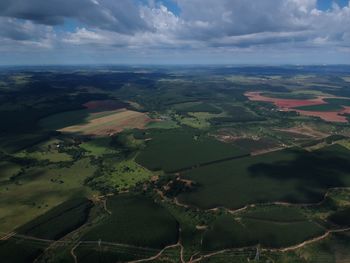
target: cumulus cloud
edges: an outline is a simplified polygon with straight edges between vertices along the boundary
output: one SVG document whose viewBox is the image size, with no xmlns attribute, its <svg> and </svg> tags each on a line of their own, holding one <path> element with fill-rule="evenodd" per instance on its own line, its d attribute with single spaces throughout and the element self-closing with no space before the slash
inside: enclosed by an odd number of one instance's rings
<svg viewBox="0 0 350 263">
<path fill-rule="evenodd" d="M 137 50 L 141 53 L 158 51 L 166 53 L 177 50 L 205 52 L 237 52 L 241 50 L 252 52 L 263 49 L 267 50 L 280 49 L 282 51 L 296 49 L 307 52 L 311 48 L 315 49 L 319 48 L 337 50 L 348 52 L 350 45 L 350 5 L 341 7 L 334 3 L 330 10 L 318 10 L 317 0 L 261 0 L 257 1 L 235 0 L 169 0 L 176 4 L 180 12 L 174 12 L 160 0 L 52 0 L 48 1 L 40 0 L 0 0 L 0 46 L 5 45 L 16 47 L 16 42 L 23 46 L 27 44 L 48 47 L 59 50 L 75 48 L 79 46 L 81 50 L 85 47 L 96 50 Z M 58 31 L 58 25 L 64 25 L 70 19 L 79 22 L 75 29 Z"/>
<path fill-rule="evenodd" d="M 0 50 L 22 50 L 28 48 L 44 48 L 46 49 L 51 48 L 56 35 L 51 26 L 37 25 L 27 20 L 24 21 L 13 18 L 8 18 L 0 17 Z"/>
<path fill-rule="evenodd" d="M 52 0 L 48 1 L 44 0 L 0 0 L 0 16 L 18 18 L 32 21 L 39 24 L 54 25 L 63 24 L 66 18 L 72 18 L 92 27 L 100 28 L 123 33 L 126 34 L 130 34 L 138 30 L 146 30 L 147 26 L 145 22 L 139 15 L 139 8 L 132 0 Z"/>
</svg>

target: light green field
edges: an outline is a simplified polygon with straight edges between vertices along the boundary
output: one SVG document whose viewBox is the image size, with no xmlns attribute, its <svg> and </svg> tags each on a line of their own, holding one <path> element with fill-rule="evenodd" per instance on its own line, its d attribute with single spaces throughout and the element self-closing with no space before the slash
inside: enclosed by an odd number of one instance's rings
<svg viewBox="0 0 350 263">
<path fill-rule="evenodd" d="M 194 128 L 201 129 L 205 129 L 210 127 L 209 119 L 220 117 L 225 117 L 225 113 L 216 114 L 204 112 L 191 112 L 187 114 L 192 117 L 184 117 L 180 115 L 175 115 L 177 121 L 184 125 Z"/>
<path fill-rule="evenodd" d="M 42 214 L 57 205 L 75 196 L 87 196 L 93 194 L 90 189 L 84 186 L 84 181 L 87 177 L 92 176 L 96 169 L 91 165 L 89 159 L 85 158 L 76 162 L 70 167 L 64 167 L 60 168 L 59 165 L 49 165 L 44 168 L 38 167 L 28 169 L 22 176 L 12 183 L 0 186 L 0 232 L 8 232 Z"/>
<path fill-rule="evenodd" d="M 104 171 L 104 175 L 96 178 L 90 183 L 95 184 L 100 186 L 104 185 L 104 186 L 113 188 L 119 191 L 126 190 L 140 182 L 143 182 L 149 179 L 155 174 L 139 165 L 133 160 L 128 160 L 122 161 L 118 163 L 112 159 L 108 159 L 110 160 L 105 160 L 105 164 L 106 170 Z"/>
<path fill-rule="evenodd" d="M 21 166 L 15 163 L 6 161 L 0 161 L 0 182 L 3 181 L 9 180 L 11 176 L 13 176 L 17 174 L 21 169 Z"/>
<path fill-rule="evenodd" d="M 71 161 L 72 159 L 70 155 L 66 153 L 62 152 L 59 151 L 59 145 L 63 143 L 62 141 L 56 139 L 52 139 L 45 142 L 39 144 L 35 146 L 35 151 L 31 151 L 25 150 L 19 152 L 15 154 L 16 157 L 25 158 L 35 159 L 39 161 L 48 160 L 49 162 L 56 163 L 60 162 Z"/>
<path fill-rule="evenodd" d="M 337 142 L 339 144 L 345 147 L 350 150 L 350 140 L 349 140 L 343 139 L 345 140 L 341 140 Z"/>
<path fill-rule="evenodd" d="M 172 106 L 173 109 L 176 110 L 180 110 L 192 107 L 193 106 L 195 106 L 201 104 L 201 102 L 199 101 L 197 102 L 189 102 L 179 103 Z"/>
<path fill-rule="evenodd" d="M 54 152 L 50 151 L 44 152 L 39 151 L 33 152 L 23 151 L 15 155 L 19 157 L 20 157 L 36 159 L 37 160 L 47 160 L 53 163 L 63 162 L 66 161 L 70 161 L 72 160 L 71 156 L 65 153 Z"/>
<path fill-rule="evenodd" d="M 80 144 L 80 147 L 87 151 L 88 152 L 87 155 L 101 156 L 107 154 L 111 154 L 116 153 L 116 150 L 114 149 L 110 146 L 111 138 L 109 137 L 101 137 L 97 138 L 94 138 L 91 140 L 87 142 Z"/>
<path fill-rule="evenodd" d="M 162 120 L 164 121 L 151 122 L 146 125 L 146 128 L 153 129 L 151 128 L 158 129 L 170 129 L 177 128 L 179 127 L 175 121 L 169 120 Z"/>
</svg>

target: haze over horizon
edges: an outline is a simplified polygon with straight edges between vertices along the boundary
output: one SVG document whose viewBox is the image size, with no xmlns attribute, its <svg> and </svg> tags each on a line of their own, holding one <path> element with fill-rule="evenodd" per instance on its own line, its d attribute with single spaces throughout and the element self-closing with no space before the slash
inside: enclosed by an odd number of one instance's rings
<svg viewBox="0 0 350 263">
<path fill-rule="evenodd" d="M 263 0 L 257 1 L 235 0 L 111 0 L 29 0 L 1 0 L 0 5 L 0 65 L 87 64 L 260 64 L 270 65 L 291 64 L 348 64 L 350 60 L 350 0 Z"/>
</svg>

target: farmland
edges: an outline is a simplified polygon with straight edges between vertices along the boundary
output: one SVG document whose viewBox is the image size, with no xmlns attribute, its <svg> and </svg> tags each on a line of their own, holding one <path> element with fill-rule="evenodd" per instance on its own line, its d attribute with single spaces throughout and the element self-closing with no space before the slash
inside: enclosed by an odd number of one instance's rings
<svg viewBox="0 0 350 263">
<path fill-rule="evenodd" d="M 149 120 L 147 116 L 142 113 L 126 110 L 107 111 L 95 113 L 95 112 L 86 114 L 89 111 L 84 110 L 78 111 L 55 115 L 44 120 L 42 120 L 42 125 L 47 128 L 55 128 L 65 133 L 77 133 L 85 135 L 106 135 L 116 133 L 128 128 L 143 128 Z M 59 122 L 59 128 L 54 126 Z"/>
<path fill-rule="evenodd" d="M 350 167 L 349 82 L 350 70 L 347 66 L 301 67 L 140 67 L 72 67 L 47 68 L 24 68 L 0 69 L 0 207 L 0 255 L 10 262 L 125 262 L 137 260 L 144 262 L 299 262 L 303 263 L 349 261 Z"/>
<path fill-rule="evenodd" d="M 171 172 L 193 167 L 210 162 L 214 162 L 223 159 L 233 158 L 247 154 L 245 152 L 236 147 L 223 144 L 214 140 L 207 136 L 190 130 L 188 131 L 181 131 L 173 130 L 168 132 L 164 132 L 154 133 L 152 139 L 147 144 L 146 148 L 137 156 L 136 161 L 142 165 L 152 170 L 163 170 L 167 172 Z M 166 143 L 167 147 L 163 148 Z"/>
<path fill-rule="evenodd" d="M 182 202 L 189 203 L 202 208 L 212 208 L 218 206 L 236 209 L 248 204 L 264 202 L 314 203 L 322 200 L 325 193 L 329 187 L 345 187 L 350 185 L 349 176 L 349 168 L 347 164 L 349 161 L 349 154 L 348 150 L 338 145 L 336 145 L 311 153 L 298 149 L 284 150 L 251 157 L 246 157 L 209 166 L 192 170 L 185 174 L 186 179 L 196 182 L 199 186 L 195 191 L 182 194 L 179 197 Z M 331 159 L 333 164 L 324 162 Z"/>
<path fill-rule="evenodd" d="M 50 240 L 54 239 L 56 240 L 62 237 L 78 227 L 83 224 L 86 220 L 88 216 L 89 211 L 92 205 L 90 201 L 86 199 L 81 198 L 79 199 L 72 199 L 65 202 L 55 207 L 44 214 L 17 229 L 16 232 L 25 235 Z"/>
<path fill-rule="evenodd" d="M 83 237 L 84 240 L 95 241 L 101 240 L 111 242 L 133 245 L 137 247 L 160 248 L 177 243 L 178 235 L 178 229 L 176 220 L 165 210 L 160 206 L 154 203 L 153 201 L 141 196 L 133 196 L 121 195 L 110 199 L 107 203 L 107 207 L 111 214 L 99 225 L 94 228 Z"/>
<path fill-rule="evenodd" d="M 322 235 L 324 232 L 322 228 L 316 224 L 306 221 L 277 221 L 271 218 L 271 221 L 266 220 L 245 218 L 239 220 L 235 220 L 228 216 L 223 216 L 214 221 L 213 228 L 205 233 L 203 243 L 203 247 L 206 251 L 211 250 L 216 250 L 228 248 L 243 247 L 255 246 L 259 244 L 263 247 L 286 247 L 300 243 L 304 240 L 310 239 L 314 237 Z"/>
<path fill-rule="evenodd" d="M 261 95 L 260 92 L 248 92 L 245 94 L 251 101 L 257 101 L 268 102 L 272 103 L 282 111 L 294 111 L 302 115 L 309 116 L 318 117 L 326 121 L 348 123 L 347 118 L 343 115 L 349 114 L 350 110 L 347 105 L 349 105 L 349 101 L 345 99 L 334 97 L 336 98 L 321 96 L 316 97 L 318 98 L 304 99 L 292 99 L 280 98 L 279 96 L 271 97 L 266 97 Z M 298 95 L 297 98 L 301 98 Z"/>
</svg>

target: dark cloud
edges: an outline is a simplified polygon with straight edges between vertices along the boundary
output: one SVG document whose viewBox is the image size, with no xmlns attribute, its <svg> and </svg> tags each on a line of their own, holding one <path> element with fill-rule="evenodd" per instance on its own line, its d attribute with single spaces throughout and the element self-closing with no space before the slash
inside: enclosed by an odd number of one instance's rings
<svg viewBox="0 0 350 263">
<path fill-rule="evenodd" d="M 75 19 L 86 25 L 93 27 L 119 32 L 126 34 L 131 34 L 140 30 L 149 30 L 148 26 L 140 16 L 139 9 L 133 0 L 29 0 L 0 0 L 0 16 L 29 20 L 39 24 L 52 25 L 62 24 L 65 18 Z"/>
<path fill-rule="evenodd" d="M 122 56 L 147 56 L 152 53 L 167 57 L 176 54 L 224 54 L 229 56 L 234 52 L 246 52 L 252 54 L 256 52 L 281 52 L 281 59 L 287 54 L 298 51 L 308 53 L 312 50 L 317 50 L 316 55 L 340 51 L 350 55 L 350 5 L 341 7 L 334 5 L 330 10 L 317 10 L 317 0 L 169 0 L 165 1 L 157 0 L 0 0 L 0 50 L 11 50 L 15 53 L 20 48 L 24 52 L 33 48 L 72 53 L 90 53 L 108 56 L 118 54 Z M 174 12 L 168 8 L 171 2 L 175 2 L 180 11 Z M 69 26 L 58 27 L 65 23 Z M 166 6 L 161 2 L 168 3 Z"/>
<path fill-rule="evenodd" d="M 37 26 L 28 21 L 25 22 L 10 18 L 0 18 L 0 37 L 6 39 L 18 41 L 31 41 L 35 40 L 39 41 L 47 35 L 51 31 L 45 26 Z"/>
</svg>

